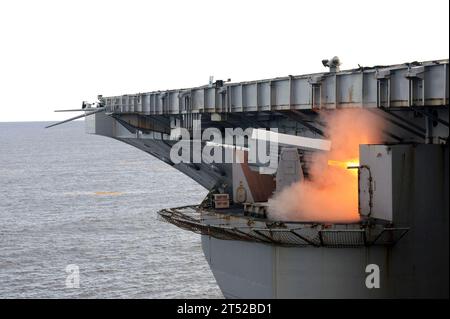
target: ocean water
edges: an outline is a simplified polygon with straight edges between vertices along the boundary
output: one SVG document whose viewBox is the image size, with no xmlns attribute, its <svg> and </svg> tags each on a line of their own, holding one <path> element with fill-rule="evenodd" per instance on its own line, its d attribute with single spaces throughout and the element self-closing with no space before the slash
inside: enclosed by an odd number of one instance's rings
<svg viewBox="0 0 450 319">
<path fill-rule="evenodd" d="M 137 149 L 113 139 L 84 133 L 84 122 L 74 122 L 44 130 L 45 122 L 27 123 L 0 123 L 0 298 L 223 298 L 202 253 L 199 235 L 179 229 L 172 225 L 159 220 L 156 213 L 159 209 L 199 203 L 206 194 L 206 190 L 168 165 Z M 67 265 L 75 265 L 79 270 L 79 288 L 66 288 Z"/>
</svg>

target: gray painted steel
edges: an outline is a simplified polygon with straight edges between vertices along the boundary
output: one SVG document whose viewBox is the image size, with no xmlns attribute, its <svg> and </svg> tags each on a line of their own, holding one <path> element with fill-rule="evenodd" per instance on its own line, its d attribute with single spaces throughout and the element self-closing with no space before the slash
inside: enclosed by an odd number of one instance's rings
<svg viewBox="0 0 450 319">
<path fill-rule="evenodd" d="M 319 108 L 332 109 L 358 106 L 366 108 L 387 107 L 432 106 L 441 106 L 449 104 L 449 94 L 448 90 L 449 76 L 448 60 L 363 68 L 333 73 L 321 73 L 306 75 L 281 77 L 272 79 L 234 83 L 221 83 L 191 88 L 149 92 L 101 98 L 109 113 L 137 113 L 149 115 L 200 113 L 218 113 L 315 109 Z"/>
</svg>

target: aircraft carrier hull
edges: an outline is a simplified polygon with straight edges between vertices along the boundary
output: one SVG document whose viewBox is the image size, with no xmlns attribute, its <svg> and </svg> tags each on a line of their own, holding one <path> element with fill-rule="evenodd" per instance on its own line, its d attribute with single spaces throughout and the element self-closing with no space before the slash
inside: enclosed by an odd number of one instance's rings
<svg viewBox="0 0 450 319">
<path fill-rule="evenodd" d="M 405 256 L 404 248 L 398 247 L 391 248 L 379 247 L 346 248 L 304 247 L 284 247 L 243 241 L 221 240 L 203 234 L 202 239 L 203 251 L 215 278 L 225 298 L 448 298 L 448 243 L 446 253 L 440 249 L 442 254 L 433 256 L 447 263 L 434 263 L 429 253 L 423 251 L 414 256 Z M 380 287 L 371 289 L 366 287 L 366 267 L 370 264 L 377 264 L 380 269 Z M 408 263 L 403 259 L 417 258 L 416 263 Z"/>
<path fill-rule="evenodd" d="M 370 249 L 364 248 L 343 248 L 283 247 L 242 241 L 222 240 L 203 235 L 202 240 L 203 251 L 218 284 L 225 298 L 363 298 L 384 297 L 386 289 L 367 289 L 365 285 L 365 267 L 372 262 L 389 262 L 389 251 L 381 248 Z"/>
<path fill-rule="evenodd" d="M 386 66 L 364 67 L 347 71 L 331 70 L 325 73 L 285 77 L 238 83 L 220 81 L 193 88 L 151 92 L 107 97 L 100 96 L 96 107 L 83 103 L 84 114 L 52 125 L 57 125 L 85 116 L 87 133 L 107 136 L 139 148 L 183 173 L 210 191 L 204 202 L 209 202 L 208 208 L 217 208 L 214 195 L 225 197 L 228 204 L 240 207 L 240 224 L 213 224 L 217 216 L 213 215 L 207 221 L 176 214 L 169 209 L 164 218 L 175 225 L 201 234 L 203 251 L 222 292 L 226 298 L 449 298 L 448 196 L 449 190 L 448 124 L 449 108 L 449 73 L 448 59 Z M 327 139 L 327 124 L 323 122 L 322 115 L 340 112 L 345 109 L 363 110 L 385 124 L 380 131 L 382 144 L 360 144 L 360 163 L 358 167 L 358 208 L 361 220 L 351 232 L 364 235 L 362 228 L 384 222 L 388 237 L 394 234 L 393 228 L 409 230 L 399 240 L 377 243 L 377 239 L 360 241 L 357 246 L 348 247 L 346 233 L 336 230 L 344 236 L 330 247 L 320 235 L 336 225 L 322 225 L 306 243 L 296 231 L 301 229 L 278 229 L 277 235 L 292 238 L 302 243 L 280 243 L 281 237 L 274 237 L 273 224 L 282 222 L 263 216 L 257 229 L 250 226 L 255 220 L 247 220 L 246 206 L 267 204 L 273 193 L 289 179 L 288 171 L 260 163 L 240 162 L 213 161 L 208 157 L 195 162 L 193 152 L 182 162 L 173 160 L 171 151 L 185 132 L 188 137 L 183 139 L 183 146 L 208 145 L 211 136 L 200 136 L 208 129 L 216 128 L 220 136 L 215 143 L 240 155 L 245 147 L 250 150 L 250 145 L 227 142 L 227 129 L 242 130 L 235 137 L 247 142 L 253 138 L 253 130 L 277 128 L 277 136 L 284 136 L 279 145 L 269 146 L 270 159 L 290 164 L 292 176 L 308 178 L 312 154 L 318 149 L 298 139 Z M 370 273 L 366 272 L 368 264 L 379 268 L 379 288 L 366 285 Z M 298 152 L 292 161 L 280 155 L 294 146 Z M 252 134 L 244 137 L 243 130 L 252 130 Z M 236 217 L 236 212 L 230 212 L 229 221 Z M 352 121 L 348 121 L 348 130 L 352 130 Z M 215 236 L 210 233 L 214 228 Z"/>
</svg>

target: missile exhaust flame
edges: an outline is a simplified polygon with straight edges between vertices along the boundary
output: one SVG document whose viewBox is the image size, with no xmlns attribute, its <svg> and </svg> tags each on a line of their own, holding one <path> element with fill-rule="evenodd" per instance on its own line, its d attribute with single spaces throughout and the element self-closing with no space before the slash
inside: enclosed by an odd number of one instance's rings
<svg viewBox="0 0 450 319">
<path fill-rule="evenodd" d="M 373 114 L 361 109 L 349 109 L 336 111 L 331 113 L 322 113 L 323 120 L 327 123 L 326 133 L 331 141 L 331 148 L 329 152 L 320 152 L 314 153 L 309 169 L 309 178 L 296 183 L 276 194 L 269 200 L 268 214 L 270 219 L 288 221 L 327 222 L 333 223 L 342 222 L 354 222 L 359 220 L 358 205 L 358 176 L 359 156 L 359 144 L 381 143 L 382 123 Z"/>
</svg>

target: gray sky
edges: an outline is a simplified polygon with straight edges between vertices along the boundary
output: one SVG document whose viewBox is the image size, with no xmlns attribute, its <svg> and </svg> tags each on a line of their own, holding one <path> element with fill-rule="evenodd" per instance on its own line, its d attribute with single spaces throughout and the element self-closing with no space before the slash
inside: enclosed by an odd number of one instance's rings
<svg viewBox="0 0 450 319">
<path fill-rule="evenodd" d="M 320 60 L 338 55 L 343 63 L 342 68 L 352 68 L 361 65 L 391 64 L 415 61 L 449 58 L 449 1 L 445 0 L 303 1 L 243 1 L 197 1 L 193 0 L 133 1 L 98 1 L 94 0 L 62 1 L 41 0 L 37 1 L 16 0 L 0 2 L 0 94 L 1 104 L 0 121 L 24 121 L 55 120 L 70 117 L 73 113 L 54 113 L 53 109 L 80 108 L 82 100 L 95 101 L 98 93 L 105 96 L 202 85 L 207 83 L 211 74 L 217 79 L 231 78 L 232 82 L 325 71 Z"/>
</svg>

